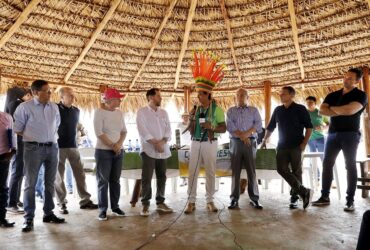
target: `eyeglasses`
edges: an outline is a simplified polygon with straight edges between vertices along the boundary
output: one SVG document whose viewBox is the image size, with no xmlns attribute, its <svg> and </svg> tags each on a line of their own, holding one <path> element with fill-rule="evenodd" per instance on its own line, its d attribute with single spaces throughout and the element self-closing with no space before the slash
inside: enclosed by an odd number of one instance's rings
<svg viewBox="0 0 370 250">
<path fill-rule="evenodd" d="M 46 89 L 48 90 L 39 90 L 39 92 L 42 92 L 50 94 L 52 93 L 51 89 Z"/>
</svg>

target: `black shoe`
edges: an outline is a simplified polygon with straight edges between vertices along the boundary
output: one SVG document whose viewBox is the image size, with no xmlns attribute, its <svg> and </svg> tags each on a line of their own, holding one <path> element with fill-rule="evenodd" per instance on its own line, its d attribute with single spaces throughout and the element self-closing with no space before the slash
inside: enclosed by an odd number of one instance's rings
<svg viewBox="0 0 370 250">
<path fill-rule="evenodd" d="M 63 218 L 58 217 L 54 214 L 50 214 L 52 215 L 44 216 L 43 218 L 43 222 L 46 223 L 51 223 L 60 224 L 65 222 L 65 219 Z"/>
<path fill-rule="evenodd" d="M 15 223 L 14 222 L 10 222 L 6 219 L 1 219 L 0 222 L 0 227 L 8 228 L 13 227 Z"/>
<path fill-rule="evenodd" d="M 23 203 L 19 201 L 17 202 L 17 206 L 23 208 Z"/>
<path fill-rule="evenodd" d="M 67 209 L 66 204 L 62 204 L 59 209 L 59 212 L 62 214 L 68 214 L 69 213 Z"/>
<path fill-rule="evenodd" d="M 108 219 L 107 216 L 106 212 L 100 212 L 98 218 L 98 220 L 102 221 L 106 221 Z"/>
<path fill-rule="evenodd" d="M 91 200 L 90 202 L 89 202 L 86 204 L 80 206 L 80 209 L 89 209 L 93 210 L 94 209 L 98 209 L 98 205 L 93 203 Z"/>
<path fill-rule="evenodd" d="M 233 199 L 230 204 L 230 206 L 228 206 L 228 209 L 239 209 L 238 201 Z"/>
<path fill-rule="evenodd" d="M 330 199 L 329 197 L 325 197 L 321 196 L 317 201 L 312 202 L 312 205 L 315 206 L 323 206 L 330 205 Z"/>
<path fill-rule="evenodd" d="M 292 196 L 290 200 L 289 208 L 292 209 L 297 209 L 298 207 L 299 197 L 295 196 Z"/>
<path fill-rule="evenodd" d="M 22 227 L 22 232 L 29 232 L 33 230 L 33 220 L 25 220 Z"/>
<path fill-rule="evenodd" d="M 125 214 L 120 208 L 116 208 L 112 210 L 112 213 L 117 216 L 121 216 L 121 217 L 125 216 Z"/>
<path fill-rule="evenodd" d="M 348 202 L 348 200 L 344 208 L 344 211 L 349 212 L 353 212 L 355 210 L 354 203 L 352 202 Z"/>
<path fill-rule="evenodd" d="M 258 201 L 255 201 L 251 200 L 250 203 L 251 206 L 257 209 L 263 209 L 263 206 L 261 204 L 260 205 Z"/>
<path fill-rule="evenodd" d="M 305 209 L 310 205 L 312 200 L 313 194 L 314 193 L 313 190 L 309 189 L 306 189 L 304 193 L 304 195 L 302 195 L 303 207 Z"/>
</svg>

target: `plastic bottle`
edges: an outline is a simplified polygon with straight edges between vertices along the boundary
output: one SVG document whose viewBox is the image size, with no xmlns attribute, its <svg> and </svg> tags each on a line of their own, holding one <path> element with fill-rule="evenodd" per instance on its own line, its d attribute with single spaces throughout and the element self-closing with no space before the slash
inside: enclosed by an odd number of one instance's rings
<svg viewBox="0 0 370 250">
<path fill-rule="evenodd" d="M 128 152 L 132 152 L 133 150 L 131 140 L 131 138 L 128 143 Z"/>
</svg>

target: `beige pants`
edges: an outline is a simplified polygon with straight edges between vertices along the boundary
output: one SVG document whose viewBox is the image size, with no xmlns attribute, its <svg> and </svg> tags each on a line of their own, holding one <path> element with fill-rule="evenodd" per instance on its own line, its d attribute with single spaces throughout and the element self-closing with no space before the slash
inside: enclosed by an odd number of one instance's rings
<svg viewBox="0 0 370 250">
<path fill-rule="evenodd" d="M 215 192 L 215 177 L 216 167 L 217 145 L 218 147 L 217 141 L 212 141 L 212 144 L 210 141 L 200 142 L 196 141 L 192 141 L 190 150 L 189 171 L 188 194 L 190 203 L 195 203 L 196 199 L 197 187 L 197 183 L 200 167 L 201 165 L 205 167 L 206 175 L 206 197 L 207 203 L 213 201 L 213 197 Z"/>
<path fill-rule="evenodd" d="M 67 193 L 64 181 L 65 165 L 66 160 L 68 159 L 75 179 L 78 193 L 80 198 L 81 198 L 80 202 L 80 206 L 89 203 L 91 195 L 87 192 L 86 188 L 85 175 L 79 152 L 77 148 L 59 148 L 59 159 L 58 170 L 56 176 L 55 184 L 56 196 L 58 204 L 61 205 L 66 203 L 66 197 Z"/>
</svg>

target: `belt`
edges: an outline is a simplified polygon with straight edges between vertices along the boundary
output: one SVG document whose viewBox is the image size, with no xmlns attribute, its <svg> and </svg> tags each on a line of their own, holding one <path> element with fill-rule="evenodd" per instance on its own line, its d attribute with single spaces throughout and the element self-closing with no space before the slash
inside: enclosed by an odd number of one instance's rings
<svg viewBox="0 0 370 250">
<path fill-rule="evenodd" d="M 39 146 L 40 147 L 46 146 L 49 147 L 53 145 L 53 142 L 40 143 L 38 142 L 29 142 L 27 141 L 26 143 Z"/>
<path fill-rule="evenodd" d="M 256 138 L 254 137 L 247 137 L 251 140 L 256 140 Z M 236 138 L 232 137 L 231 139 L 236 140 L 242 140 L 240 138 Z"/>
<path fill-rule="evenodd" d="M 207 137 L 206 139 L 202 139 L 194 138 L 191 140 L 194 141 L 204 142 L 208 141 Z M 211 141 L 217 141 L 217 138 L 213 138 L 215 139 L 211 139 Z"/>
</svg>

